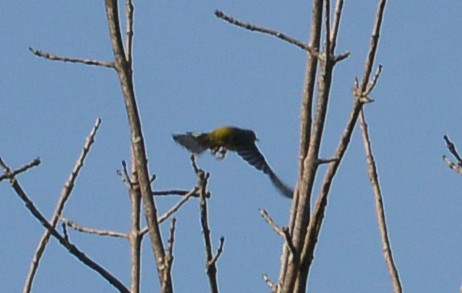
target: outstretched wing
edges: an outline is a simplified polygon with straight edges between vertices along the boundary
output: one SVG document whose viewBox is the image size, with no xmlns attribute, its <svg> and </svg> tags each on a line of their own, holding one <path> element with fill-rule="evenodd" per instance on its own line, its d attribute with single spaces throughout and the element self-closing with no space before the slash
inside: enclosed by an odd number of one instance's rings
<svg viewBox="0 0 462 293">
<path fill-rule="evenodd" d="M 280 180 L 277 176 L 272 170 L 267 163 L 265 159 L 261 153 L 258 149 L 255 144 L 254 144 L 239 149 L 237 152 L 242 158 L 257 169 L 262 171 L 269 176 L 270 179 L 273 184 L 278 190 L 281 194 L 292 199 L 293 195 L 293 190 Z"/>
<path fill-rule="evenodd" d="M 237 151 L 238 155 L 239 155 L 246 161 L 253 166 L 259 170 L 263 171 L 266 175 L 267 174 L 269 167 L 265 160 L 265 159 L 256 146 L 255 147 L 255 144 L 243 147 L 239 147 Z"/>
<path fill-rule="evenodd" d="M 208 146 L 205 146 L 199 143 L 198 136 L 197 134 L 191 133 L 187 132 L 189 133 L 183 134 L 172 135 L 173 138 L 175 142 L 176 142 L 187 149 L 187 150 L 193 154 L 200 154 L 206 150 Z"/>
</svg>

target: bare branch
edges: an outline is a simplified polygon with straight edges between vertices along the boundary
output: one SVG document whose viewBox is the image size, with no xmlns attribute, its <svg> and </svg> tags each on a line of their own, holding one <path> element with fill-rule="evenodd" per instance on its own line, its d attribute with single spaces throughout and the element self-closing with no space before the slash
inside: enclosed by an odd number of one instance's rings
<svg viewBox="0 0 462 293">
<path fill-rule="evenodd" d="M 121 179 L 124 184 L 130 189 L 132 189 L 134 183 L 131 181 L 130 176 L 128 173 L 126 161 L 124 160 L 122 160 L 122 162 L 123 172 L 119 170 L 116 171 L 116 173 Z"/>
<path fill-rule="evenodd" d="M 196 187 L 190 191 L 185 194 L 183 198 L 179 201 L 172 207 L 166 212 L 162 215 L 158 217 L 158 220 L 159 224 L 163 222 L 167 219 L 173 214 L 179 210 L 181 206 L 185 203 L 192 197 L 197 196 L 198 188 Z M 148 232 L 148 228 L 146 227 L 141 230 L 141 234 L 143 235 L 147 233 Z"/>
<path fill-rule="evenodd" d="M 65 62 L 78 63 L 103 67 L 112 68 L 114 67 L 114 63 L 112 62 L 95 60 L 91 59 L 74 58 L 70 57 L 64 57 L 53 54 L 29 47 L 29 50 L 35 55 L 49 60 Z"/>
<path fill-rule="evenodd" d="M 170 275 L 172 269 L 174 257 L 173 254 L 173 249 L 175 237 L 173 236 L 175 235 L 176 219 L 172 218 L 171 222 L 170 231 L 170 236 L 168 240 L 168 246 L 165 261 L 166 261 L 165 265 L 166 267 L 165 271 Z"/>
<path fill-rule="evenodd" d="M 448 164 L 449 168 L 450 168 L 456 172 L 462 175 L 462 166 L 460 166 L 456 164 L 449 160 L 450 159 L 446 157 L 448 156 L 443 155 L 443 160 Z"/>
<path fill-rule="evenodd" d="M 265 282 L 271 290 L 271 292 L 276 293 L 278 288 L 278 286 L 271 281 L 267 274 L 263 274 L 262 277 Z"/>
<path fill-rule="evenodd" d="M 458 152 L 454 143 L 450 141 L 450 140 L 447 135 L 444 135 L 444 139 L 446 143 L 446 145 L 451 154 L 456 158 L 457 162 L 457 164 L 451 161 L 448 157 L 444 155 L 443 159 L 448 165 L 451 169 L 462 175 L 462 159 L 458 153 Z"/>
<path fill-rule="evenodd" d="M 212 248 L 210 230 L 208 222 L 207 199 L 207 183 L 209 176 L 209 174 L 197 168 L 197 166 L 194 159 L 192 157 L 193 166 L 196 171 L 196 174 L 198 178 L 198 185 L 200 197 L 200 217 L 204 240 L 206 253 L 206 270 L 209 282 L 210 290 L 213 293 L 218 293 L 218 284 L 217 275 L 216 260 L 214 261 L 214 257 L 212 252 Z M 223 243 L 225 238 L 221 237 L 221 246 Z"/>
<path fill-rule="evenodd" d="M 69 198 L 74 186 L 75 182 L 80 171 L 83 166 L 85 158 L 86 158 L 94 141 L 97 131 L 101 124 L 101 119 L 97 118 L 94 126 L 87 137 L 82 151 L 76 162 L 74 167 L 65 183 L 58 201 L 53 215 L 49 224 L 54 228 L 55 228 L 64 208 L 65 204 Z M 27 293 L 31 291 L 33 281 L 41 258 L 44 252 L 50 236 L 50 230 L 45 230 L 37 246 L 36 251 L 31 262 L 27 278 L 24 285 L 23 292 Z"/>
<path fill-rule="evenodd" d="M 194 195 L 197 194 L 198 190 L 198 189 L 196 186 L 195 188 L 188 192 L 181 200 L 166 212 L 158 218 L 158 220 L 159 224 L 163 222 L 167 219 L 173 214 L 185 203 Z"/>
<path fill-rule="evenodd" d="M 280 228 L 269 215 L 266 210 L 262 209 L 260 209 L 260 213 L 261 215 L 265 220 L 273 229 L 278 235 L 284 238 L 285 236 L 283 231 L 284 230 Z"/>
<path fill-rule="evenodd" d="M 379 65 L 376 72 L 366 88 L 365 94 L 366 96 L 370 94 L 375 87 L 375 86 L 382 71 L 382 65 Z"/>
<path fill-rule="evenodd" d="M 280 32 L 266 28 L 258 26 L 245 22 L 237 20 L 232 17 L 227 15 L 223 11 L 217 10 L 215 12 L 216 17 L 220 18 L 232 24 L 237 26 L 242 27 L 251 31 L 255 31 L 274 36 L 282 40 L 290 43 L 308 52 L 308 46 L 302 42 L 296 39 L 286 35 Z"/>
<path fill-rule="evenodd" d="M 107 230 L 96 229 L 83 226 L 78 224 L 73 221 L 70 220 L 63 216 L 61 216 L 60 219 L 65 225 L 75 230 L 76 231 L 91 234 L 95 234 L 101 236 L 106 236 L 122 238 L 128 239 L 128 235 L 127 234 L 115 231 Z"/>
<path fill-rule="evenodd" d="M 462 159 L 458 153 L 458 152 L 454 143 L 451 142 L 447 135 L 443 135 L 445 136 L 443 137 L 446 143 L 446 145 L 451 154 L 457 159 L 457 164 L 460 166 L 462 166 Z"/>
<path fill-rule="evenodd" d="M 133 159 L 133 167 L 136 174 L 137 181 L 144 206 L 145 216 L 149 231 L 151 246 L 155 260 L 162 293 L 168 293 L 173 292 L 173 286 L 170 274 L 165 272 L 165 251 L 159 224 L 157 220 L 157 211 L 155 203 L 152 196 L 152 190 L 144 139 L 141 124 L 134 88 L 132 64 L 130 62 L 132 58 L 127 58 L 127 53 L 123 45 L 119 17 L 118 0 L 105 0 L 105 5 L 109 31 L 113 53 L 115 59 L 114 68 L 117 72 L 124 100 L 130 131 L 131 147 Z"/>
<path fill-rule="evenodd" d="M 183 196 L 190 195 L 188 194 L 192 191 L 182 190 L 163 190 L 161 191 L 153 191 L 152 195 L 155 196 L 163 196 L 176 195 Z M 199 197 L 199 195 L 196 191 L 196 193 L 191 194 L 192 197 Z"/>
<path fill-rule="evenodd" d="M 0 158 L 0 165 L 8 176 L 12 187 L 19 197 L 24 203 L 26 207 L 31 213 L 47 230 L 51 235 L 57 239 L 59 243 L 69 251 L 73 255 L 90 268 L 97 272 L 120 292 L 126 293 L 130 292 L 118 279 L 101 266 L 95 262 L 73 244 L 67 241 L 65 237 L 60 234 L 47 220 L 35 206 L 33 202 L 29 198 L 17 180 L 12 174 L 8 166 Z"/>
<path fill-rule="evenodd" d="M 383 206 L 382 194 L 378 178 L 378 172 L 373 154 L 365 116 L 363 109 L 360 114 L 360 123 L 362 131 L 364 146 L 366 153 L 367 162 L 369 179 L 370 179 L 375 197 L 375 204 L 379 230 L 381 235 L 383 252 L 395 293 L 402 293 L 402 287 L 400 281 L 398 272 L 392 256 L 391 246 L 388 235 L 388 231 L 386 223 L 384 205 Z"/>
<path fill-rule="evenodd" d="M 332 27 L 330 31 L 330 35 L 329 38 L 331 45 L 331 49 L 332 53 L 334 52 L 336 45 L 338 33 L 340 25 L 340 21 L 343 8 L 343 5 L 344 1 L 342 0 L 337 0 L 336 6 L 335 9 L 333 22 Z"/>
<path fill-rule="evenodd" d="M 219 247 L 214 257 L 213 257 L 208 265 L 216 265 L 216 263 L 221 255 L 223 251 L 225 239 L 224 237 L 221 237 Z"/>
<path fill-rule="evenodd" d="M 41 164 L 40 158 L 37 158 L 26 164 L 11 172 L 12 176 L 14 176 L 14 177 L 20 174 L 21 173 L 25 172 L 31 168 L 37 166 Z M 5 180 L 3 179 L 8 179 L 8 177 L 5 173 L 4 175 L 0 175 L 0 181 Z"/>
<path fill-rule="evenodd" d="M 127 62 L 130 64 L 132 63 L 133 40 L 133 21 L 134 7 L 133 2 L 132 0 L 128 0 L 127 2 L 126 0 L 126 22 L 127 26 L 126 29 L 126 51 L 125 49 Z"/>
<path fill-rule="evenodd" d="M 300 257 L 294 244 L 291 237 L 289 229 L 286 227 L 285 227 L 282 229 L 285 240 L 291 254 L 292 254 L 294 262 L 298 264 Z"/>
</svg>

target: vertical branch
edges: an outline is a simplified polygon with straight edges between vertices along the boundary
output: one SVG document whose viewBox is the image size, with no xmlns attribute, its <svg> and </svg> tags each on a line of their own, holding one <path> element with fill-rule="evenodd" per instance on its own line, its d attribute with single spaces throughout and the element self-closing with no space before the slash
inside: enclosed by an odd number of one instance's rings
<svg viewBox="0 0 462 293">
<path fill-rule="evenodd" d="M 299 175 L 291 210 L 290 223 L 290 230 L 294 238 L 298 238 L 298 244 L 301 237 L 299 235 L 304 234 L 303 231 L 295 232 L 295 225 L 298 221 L 299 215 L 305 218 L 305 225 L 309 218 L 310 204 L 310 196 L 309 187 L 306 179 L 305 161 L 309 148 L 309 144 L 312 128 L 312 114 L 314 95 L 314 90 L 316 78 L 316 73 L 318 65 L 318 57 L 310 53 L 307 58 L 306 66 L 306 70 L 303 88 L 300 120 L 300 134 Z M 313 0 L 312 19 L 310 33 L 310 38 L 308 45 L 311 51 L 318 52 L 320 45 L 320 40 L 322 24 L 322 0 Z M 290 251 L 286 245 L 284 245 L 281 260 L 281 268 L 279 278 L 279 284 L 285 284 L 287 269 L 290 259 Z M 298 210 L 305 210 L 307 214 L 303 215 L 298 214 Z M 304 224 L 300 226 L 298 230 L 303 229 Z M 293 284 L 288 287 L 293 287 Z"/>
<path fill-rule="evenodd" d="M 126 5 L 126 21 L 127 25 L 126 30 L 126 56 L 127 63 L 132 64 L 133 39 L 133 26 L 134 10 L 134 6 L 132 0 L 127 0 Z"/>
<path fill-rule="evenodd" d="M 154 254 L 157 267 L 159 280 L 162 287 L 162 292 L 172 292 L 173 290 L 170 274 L 165 274 L 165 253 L 159 226 L 157 219 L 157 210 L 152 196 L 152 190 L 149 175 L 144 140 L 141 128 L 141 124 L 135 97 L 132 73 L 131 57 L 127 58 L 125 54 L 120 30 L 120 26 L 118 16 L 118 9 L 117 0 L 105 0 L 105 4 L 110 36 L 115 60 L 115 69 L 119 77 L 121 87 L 124 99 L 131 135 L 131 141 L 134 157 L 133 164 L 136 171 L 139 186 L 145 209 L 145 214 L 150 236 L 151 244 Z"/>
<path fill-rule="evenodd" d="M 93 128 L 87 138 L 85 144 L 81 153 L 63 188 L 53 215 L 50 221 L 50 225 L 55 228 L 64 208 L 65 204 L 69 198 L 73 189 L 75 182 L 80 171 L 83 166 L 86 157 L 90 150 L 92 144 L 93 144 L 96 133 L 101 123 L 101 119 L 97 119 Z M 50 230 L 45 230 L 38 244 L 30 266 L 22 292 L 27 293 L 31 292 L 32 284 L 42 256 L 51 235 Z"/>
<path fill-rule="evenodd" d="M 361 109 L 359 118 L 361 127 L 368 168 L 368 173 L 375 197 L 375 202 L 378 224 L 381 236 L 384 256 L 395 293 L 402 293 L 402 288 L 397 269 L 394 263 L 386 223 L 385 214 L 381 191 L 378 179 L 378 172 L 373 154 L 371 142 L 369 136 L 367 123 L 365 118 L 364 109 Z M 380 36 L 380 30 L 386 3 L 386 0 L 380 0 L 379 3 L 375 22 L 371 39 L 371 43 L 369 53 L 366 60 L 364 74 L 360 86 L 356 90 L 357 99 L 366 98 L 373 88 L 380 73 L 381 67 L 375 77 L 371 81 L 371 75 Z"/>
<path fill-rule="evenodd" d="M 198 178 L 198 183 L 200 202 L 200 215 L 201 223 L 205 245 L 206 255 L 206 270 L 208 277 L 210 288 L 211 293 L 218 293 L 217 270 L 213 255 L 212 248 L 210 232 L 208 221 L 207 202 L 207 183 L 209 175 L 208 173 L 205 173 L 201 170 L 196 171 Z"/>
<path fill-rule="evenodd" d="M 393 287 L 395 293 L 402 293 L 402 288 L 398 272 L 393 259 L 388 233 L 385 216 L 385 212 L 382 197 L 375 160 L 373 155 L 372 148 L 369 136 L 367 123 L 366 123 L 364 111 L 361 111 L 360 118 L 360 124 L 362 129 L 362 133 L 368 168 L 368 173 L 375 197 L 375 204 L 379 229 L 380 231 L 382 242 L 382 247 L 386 264 L 389 272 Z"/>
<path fill-rule="evenodd" d="M 141 214 L 140 216 L 141 200 L 141 196 L 137 178 L 137 174 L 133 164 L 132 167 L 132 174 L 131 178 L 127 176 L 127 180 L 129 180 L 129 194 L 131 206 L 131 230 L 129 234 L 130 249 L 131 263 L 131 293 L 140 293 L 140 282 L 141 260 L 141 246 L 142 238 L 140 222 Z M 133 148 L 132 150 L 132 160 L 134 160 Z M 124 168 L 126 174 L 126 165 L 124 162 Z"/>
<path fill-rule="evenodd" d="M 292 208 L 292 213 L 290 225 L 292 229 L 292 241 L 295 247 L 297 255 L 293 255 L 290 265 L 285 269 L 286 264 L 281 268 L 287 270 L 281 272 L 282 282 L 282 292 L 299 292 L 304 291 L 306 280 L 307 268 L 300 267 L 299 261 L 303 248 L 306 244 L 305 239 L 310 217 L 310 201 L 318 166 L 320 146 L 326 117 L 330 88 L 332 79 L 333 61 L 333 53 L 330 49 L 329 28 L 329 16 L 330 11 L 325 11 L 327 28 L 326 53 L 321 55 L 319 52 L 311 52 L 310 58 L 318 58 L 321 62 L 321 70 L 318 82 L 318 88 L 315 115 L 314 120 L 311 126 L 311 131 L 307 132 L 306 126 L 310 123 L 306 119 L 311 119 L 311 114 L 303 114 L 308 108 L 311 112 L 311 106 L 307 108 L 302 109 L 302 119 L 301 124 L 302 132 L 301 147 L 300 154 L 303 164 L 300 166 L 301 170 L 301 176 L 297 184 L 298 188 Z M 311 34 L 317 36 L 318 47 L 322 28 L 322 13 L 323 0 L 313 2 L 313 8 L 312 27 Z M 314 84 L 316 77 L 314 72 L 307 71 L 307 77 L 311 81 L 306 84 Z M 302 105 L 305 107 L 305 101 L 313 102 L 311 91 L 311 98 L 304 95 Z M 288 257 L 283 257 L 283 262 L 290 261 Z M 326 8 L 329 9 L 329 1 L 325 1 Z M 307 146 L 308 136 L 309 133 L 309 142 Z M 283 253 L 288 254 L 287 249 Z M 309 60 L 307 64 L 312 64 Z"/>
<path fill-rule="evenodd" d="M 327 204 L 327 199 L 333 179 L 348 146 L 355 125 L 364 103 L 368 102 L 367 93 L 359 89 L 355 89 L 355 98 L 348 122 L 336 151 L 335 158 L 327 171 L 323 181 L 320 194 L 318 197 L 309 226 L 307 236 L 305 241 L 306 245 L 302 254 L 303 262 L 303 266 L 310 266 L 313 258 L 315 246 L 317 241 L 325 211 Z M 368 55 L 366 59 L 366 66 L 364 74 L 367 78 L 362 77 L 366 84 L 361 84 L 361 89 L 367 89 L 378 43 L 378 38 L 381 26 L 385 4 L 386 0 L 379 0 L 378 9 L 372 35 L 372 39 Z"/>
</svg>

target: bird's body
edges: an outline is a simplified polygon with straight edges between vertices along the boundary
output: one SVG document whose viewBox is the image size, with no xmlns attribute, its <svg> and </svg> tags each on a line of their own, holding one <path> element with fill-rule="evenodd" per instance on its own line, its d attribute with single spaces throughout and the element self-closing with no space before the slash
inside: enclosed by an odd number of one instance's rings
<svg viewBox="0 0 462 293">
<path fill-rule="evenodd" d="M 257 140 L 255 133 L 251 130 L 230 126 L 225 126 L 216 129 L 208 133 L 195 133 L 189 132 L 185 134 L 173 135 L 173 139 L 193 154 L 198 155 L 210 148 L 212 154 L 221 159 L 226 155 L 226 151 L 228 150 L 237 152 L 241 157 L 256 168 L 262 171 L 269 176 L 271 181 L 282 194 L 288 197 L 293 197 L 293 190 L 281 181 L 271 169 L 263 156 L 255 144 Z"/>
</svg>

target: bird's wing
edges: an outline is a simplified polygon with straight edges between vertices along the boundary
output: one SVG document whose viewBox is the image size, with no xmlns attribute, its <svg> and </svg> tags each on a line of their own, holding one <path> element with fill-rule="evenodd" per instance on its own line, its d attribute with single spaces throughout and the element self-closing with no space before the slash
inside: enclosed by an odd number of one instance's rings
<svg viewBox="0 0 462 293">
<path fill-rule="evenodd" d="M 239 155 L 246 161 L 253 166 L 259 170 L 263 171 L 266 175 L 268 172 L 269 167 L 268 165 L 265 160 L 265 159 L 261 153 L 255 145 L 253 145 L 255 144 L 240 148 L 237 151 L 238 155 Z"/>
<path fill-rule="evenodd" d="M 173 138 L 175 142 L 176 142 L 187 149 L 187 150 L 193 154 L 200 154 L 206 150 L 208 146 L 201 145 L 198 140 L 198 135 L 196 135 L 192 133 L 185 133 L 187 134 L 182 134 L 172 135 Z"/>
<path fill-rule="evenodd" d="M 268 175 L 271 181 L 281 194 L 292 199 L 293 195 L 293 190 L 289 187 L 283 182 L 278 177 L 272 170 L 267 163 L 265 159 L 261 153 L 256 146 L 257 145 L 252 145 L 238 150 L 237 153 L 246 161 L 253 166 L 259 170 L 263 171 L 264 173 Z"/>
</svg>

